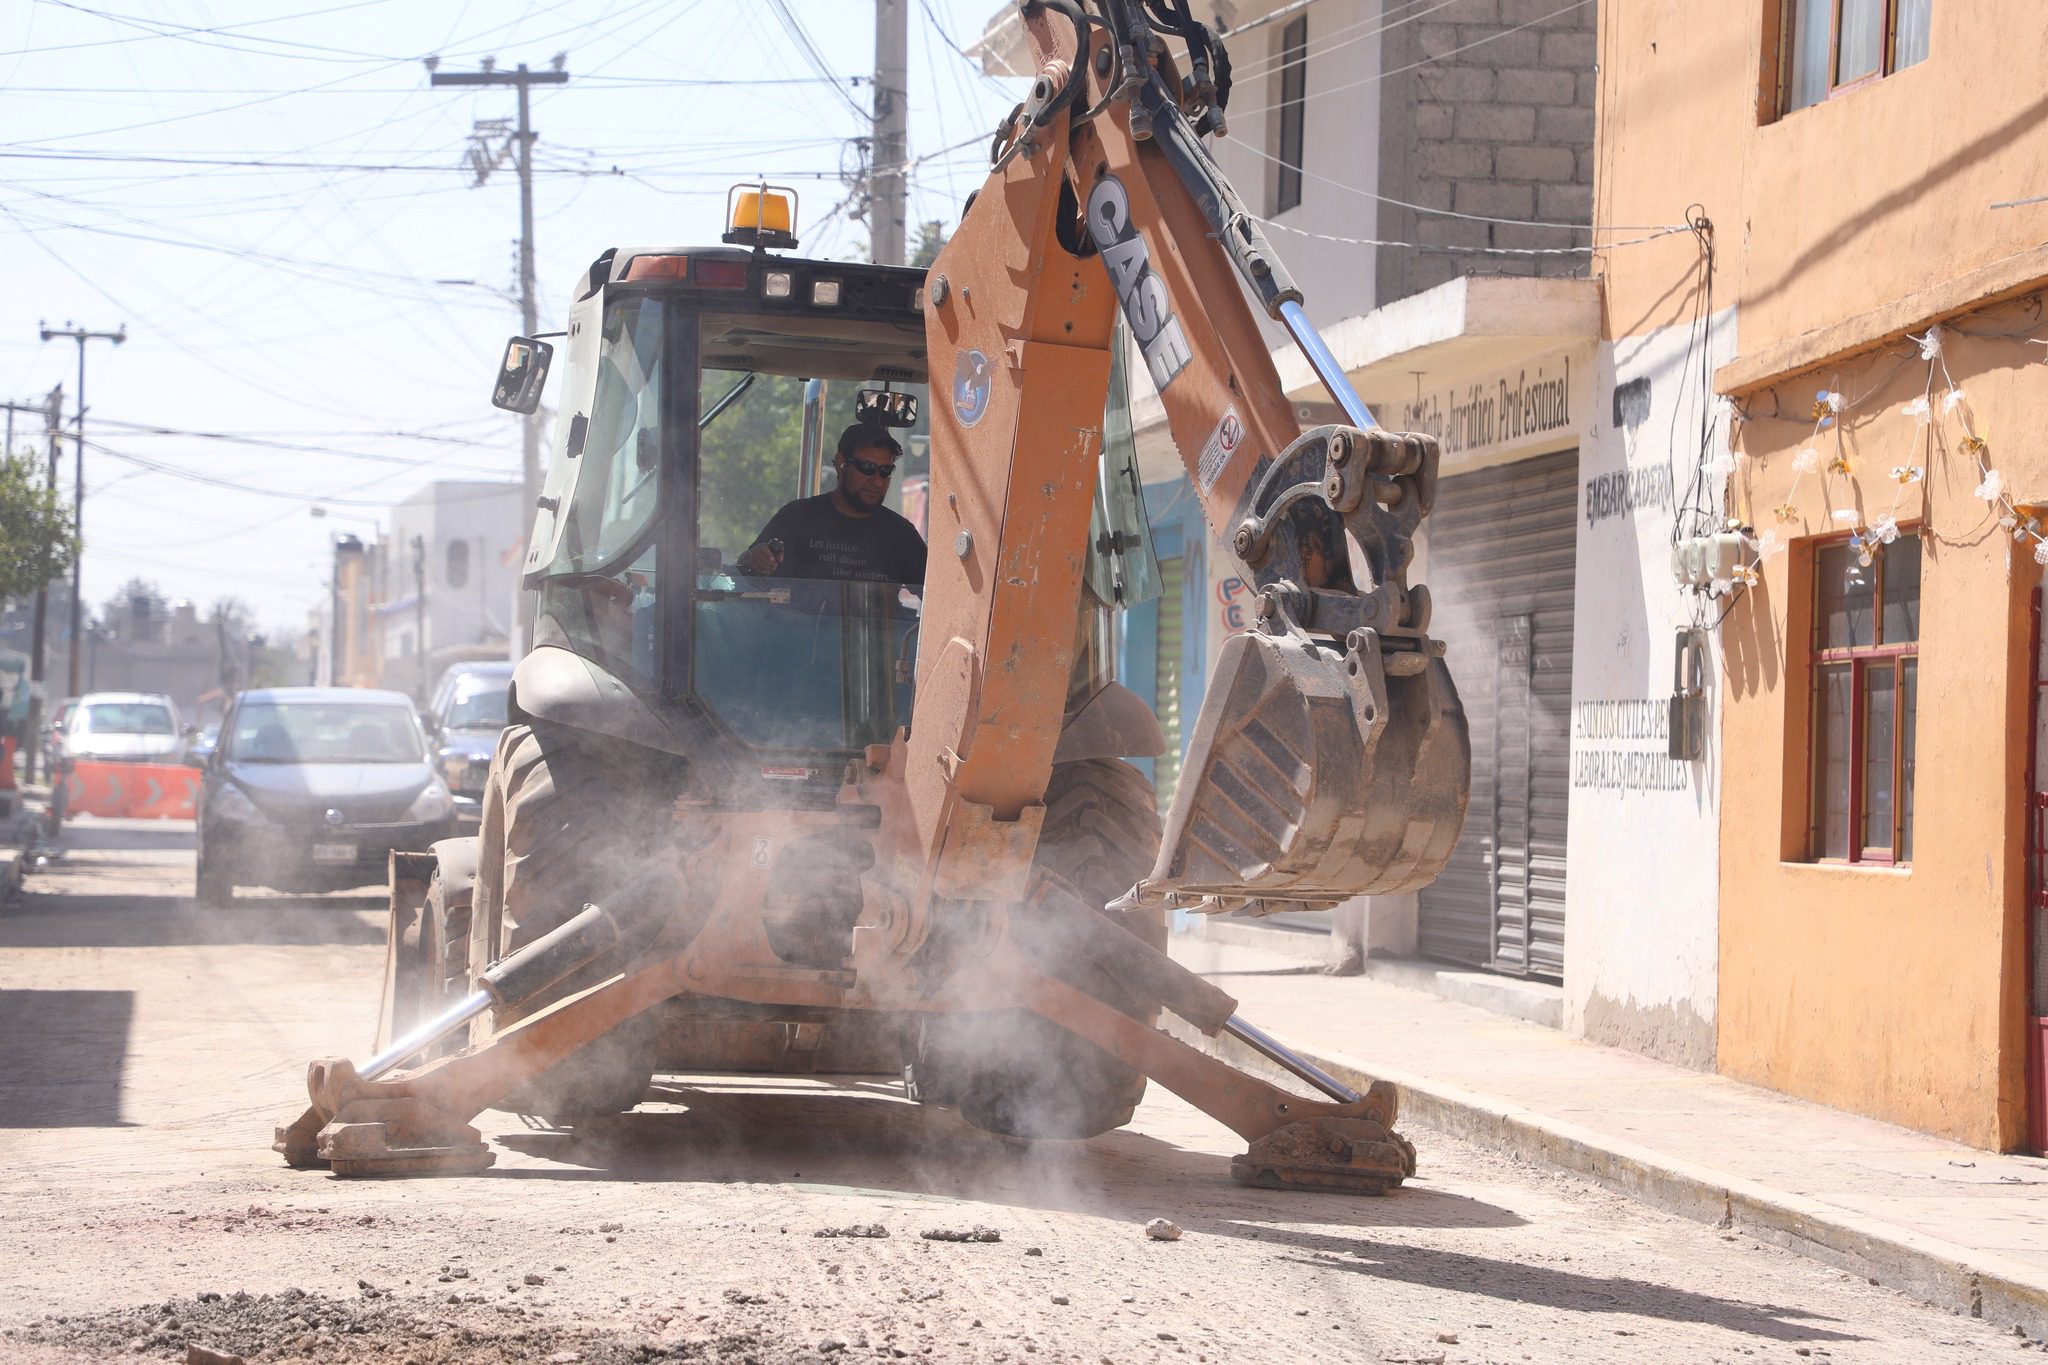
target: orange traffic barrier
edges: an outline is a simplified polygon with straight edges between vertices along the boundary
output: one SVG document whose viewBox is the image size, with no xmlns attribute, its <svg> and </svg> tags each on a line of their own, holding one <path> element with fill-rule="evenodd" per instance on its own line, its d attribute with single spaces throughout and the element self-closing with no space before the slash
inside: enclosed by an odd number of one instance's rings
<svg viewBox="0 0 2048 1365">
<path fill-rule="evenodd" d="M 201 773 L 190 766 L 76 760 L 65 777 L 64 810 L 67 817 L 86 813 L 100 817 L 189 819 L 194 817 Z"/>
</svg>

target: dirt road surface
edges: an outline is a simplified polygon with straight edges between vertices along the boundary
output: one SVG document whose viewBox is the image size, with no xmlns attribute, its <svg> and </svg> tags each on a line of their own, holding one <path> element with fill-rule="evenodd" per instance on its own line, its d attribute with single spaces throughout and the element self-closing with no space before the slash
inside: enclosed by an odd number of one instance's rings
<svg viewBox="0 0 2048 1365">
<path fill-rule="evenodd" d="M 1423 1178 L 1381 1200 L 1244 1190 L 1227 1178 L 1232 1136 L 1156 1087 L 1132 1128 L 1086 1143 L 1018 1144 L 986 1137 L 881 1085 L 668 1077 L 642 1111 L 573 1136 L 492 1111 L 478 1121 L 500 1154 L 496 1169 L 471 1179 L 352 1181 L 286 1169 L 268 1147 L 272 1123 L 301 1107 L 307 1060 L 368 1051 L 383 933 L 374 895 L 288 898 L 243 894 L 229 910 L 194 908 L 190 826 L 77 821 L 62 860 L 32 878 L 27 898 L 0 925 L 0 1361 L 185 1360 L 189 1343 L 258 1361 L 569 1362 L 802 1360 L 1579 1362 L 1704 1361 L 1963 1362 L 2010 1356 L 2027 1343 L 1747 1239 L 1663 1216 L 1573 1178 L 1514 1163 L 1414 1125 Z M 1143 1224 L 1163 1215 L 1186 1230 L 1178 1242 L 1148 1240 Z M 920 1234 L 978 1227 L 1001 1240 L 940 1243 Z"/>
</svg>

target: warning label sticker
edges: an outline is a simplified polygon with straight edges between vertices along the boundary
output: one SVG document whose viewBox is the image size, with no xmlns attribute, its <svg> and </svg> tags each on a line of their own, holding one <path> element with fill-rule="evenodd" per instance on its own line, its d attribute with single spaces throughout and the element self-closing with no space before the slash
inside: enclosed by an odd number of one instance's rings
<svg viewBox="0 0 2048 1365">
<path fill-rule="evenodd" d="M 1216 427 L 1202 449 L 1197 466 L 1197 472 L 1200 489 L 1205 495 L 1212 487 L 1221 473 L 1243 444 L 1245 433 L 1244 424 L 1233 406 L 1227 406 Z"/>
</svg>

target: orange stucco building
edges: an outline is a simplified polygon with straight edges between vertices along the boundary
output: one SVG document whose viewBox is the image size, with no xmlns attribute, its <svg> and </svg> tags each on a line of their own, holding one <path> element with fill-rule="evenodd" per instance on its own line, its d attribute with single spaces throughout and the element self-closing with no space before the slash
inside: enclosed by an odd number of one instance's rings
<svg viewBox="0 0 2048 1365">
<path fill-rule="evenodd" d="M 2040 1069 L 2030 969 L 2029 812 L 2033 805 L 2037 653 L 2032 619 L 2048 555 L 2048 381 L 2048 202 L 2012 204 L 2048 192 L 2048 7 L 2035 0 L 1746 0 L 1605 0 L 1600 9 L 1595 219 L 1614 248 L 1599 255 L 1614 391 L 1625 394 L 1642 364 L 1649 421 L 1628 444 L 1624 403 L 1614 402 L 1614 459 L 1625 474 L 1660 459 L 1675 471 L 1669 510 L 1637 511 L 1645 565 L 1663 528 L 1682 538 L 1732 520 L 1755 530 L 1735 572 L 1709 592 L 1683 594 L 1676 626 L 1700 630 L 1711 660 L 1705 784 L 1719 799 L 1718 889 L 1711 1016 L 1715 1066 L 1733 1077 L 1994 1149 L 2026 1148 Z"/>
</svg>

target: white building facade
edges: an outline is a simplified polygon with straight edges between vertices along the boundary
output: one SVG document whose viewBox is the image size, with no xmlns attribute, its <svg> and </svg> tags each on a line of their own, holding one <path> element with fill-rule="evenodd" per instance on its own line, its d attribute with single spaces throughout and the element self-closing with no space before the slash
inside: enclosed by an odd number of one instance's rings
<svg viewBox="0 0 2048 1365">
<path fill-rule="evenodd" d="M 389 509 L 389 532 L 376 559 L 376 616 L 382 656 L 382 685 L 424 696 L 443 667 L 463 659 L 509 657 L 512 606 L 524 544 L 520 484 L 484 481 L 436 481 Z"/>
</svg>

